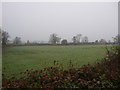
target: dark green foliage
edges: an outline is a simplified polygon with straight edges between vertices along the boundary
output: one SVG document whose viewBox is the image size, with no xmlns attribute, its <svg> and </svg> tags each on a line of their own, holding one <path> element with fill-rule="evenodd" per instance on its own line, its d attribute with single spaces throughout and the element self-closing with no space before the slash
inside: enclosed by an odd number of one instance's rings
<svg viewBox="0 0 120 90">
<path fill-rule="evenodd" d="M 67 40 L 65 39 L 61 41 L 62 46 L 63 45 L 67 45 Z"/>
<path fill-rule="evenodd" d="M 120 65 L 120 47 L 115 47 L 110 51 L 111 50 L 107 50 L 107 57 L 103 59 L 101 63 L 98 63 L 94 66 L 89 65 L 85 65 L 80 68 L 73 68 L 72 69 L 72 65 L 70 65 L 71 67 L 69 70 L 64 70 L 59 66 L 58 62 L 55 61 L 53 67 L 49 67 L 42 70 L 35 70 L 37 71 L 32 70 L 28 70 L 25 72 L 20 73 L 26 75 L 26 77 L 19 79 L 17 79 L 13 77 L 8 79 L 3 76 L 3 88 L 120 88 L 120 69 L 119 71 Z M 72 64 L 72 63 L 71 62 L 69 63 Z"/>
</svg>

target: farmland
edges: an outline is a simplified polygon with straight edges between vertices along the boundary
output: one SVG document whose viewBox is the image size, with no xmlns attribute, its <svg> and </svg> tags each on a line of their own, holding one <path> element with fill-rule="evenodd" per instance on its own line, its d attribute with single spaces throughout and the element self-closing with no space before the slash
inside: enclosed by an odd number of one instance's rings
<svg viewBox="0 0 120 90">
<path fill-rule="evenodd" d="M 24 71 L 28 69 L 44 69 L 42 68 L 53 66 L 54 61 L 58 61 L 63 67 L 63 69 L 69 69 L 69 64 L 71 60 L 72 63 L 74 68 L 80 67 L 81 66 L 85 64 L 95 64 L 93 63 L 98 62 L 104 57 L 105 57 L 106 50 L 104 45 L 95 45 L 87 46 L 89 45 L 85 45 L 83 46 L 23 46 L 7 47 L 3 52 L 3 57 L 2 66 L 3 74 L 6 76 L 4 77 L 11 76 L 9 77 L 14 76 L 20 77 L 18 75 L 19 73 Z M 108 47 L 110 47 L 109 45 Z"/>
</svg>

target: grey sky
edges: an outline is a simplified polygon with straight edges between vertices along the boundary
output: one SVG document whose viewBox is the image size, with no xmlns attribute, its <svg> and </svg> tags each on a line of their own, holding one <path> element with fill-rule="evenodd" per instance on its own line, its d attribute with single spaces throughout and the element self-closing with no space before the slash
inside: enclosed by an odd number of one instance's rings
<svg viewBox="0 0 120 90">
<path fill-rule="evenodd" d="M 116 2 L 88 2 L 82 3 L 84 2 L 79 3 L 67 2 L 61 3 L 63 2 L 55 3 L 46 3 L 38 2 L 40 3 L 34 2 L 26 2 L 20 3 L 22 2 L 16 3 L 10 2 L 4 2 L 3 5 L 3 24 L 3 28 L 7 31 L 8 31 L 12 39 L 17 36 L 21 37 L 24 41 L 28 40 L 33 41 L 48 41 L 50 34 L 55 33 L 63 39 L 68 39 L 66 40 L 71 41 L 71 39 L 74 35 L 78 34 L 82 34 L 84 36 L 88 36 L 90 42 L 91 41 L 95 41 L 95 40 L 103 38 L 107 40 L 112 40 L 112 37 L 117 35 L 118 33 L 118 3 Z"/>
<path fill-rule="evenodd" d="M 0 28 L 2 25 L 2 3 L 0 1 Z"/>
</svg>

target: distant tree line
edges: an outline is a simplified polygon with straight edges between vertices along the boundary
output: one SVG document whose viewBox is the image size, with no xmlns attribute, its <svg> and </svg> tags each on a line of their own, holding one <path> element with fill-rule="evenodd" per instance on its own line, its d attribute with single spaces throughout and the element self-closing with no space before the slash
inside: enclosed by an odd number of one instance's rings
<svg viewBox="0 0 120 90">
<path fill-rule="evenodd" d="M 51 44 L 62 44 L 62 45 L 73 44 L 77 45 L 82 44 L 91 44 L 91 42 L 90 43 L 87 36 L 83 36 L 82 38 L 82 34 L 77 34 L 77 35 L 72 37 L 72 42 L 70 43 L 68 43 L 67 39 L 66 39 L 61 40 L 61 39 L 62 38 L 58 37 L 58 35 L 53 33 L 53 34 L 50 35 L 50 37 L 49 41 Z M 105 39 L 101 39 L 99 40 L 95 40 L 95 42 L 92 42 L 92 44 L 111 44 L 112 43 L 109 39 L 108 43 Z M 115 38 L 114 36 L 114 43 L 113 41 L 114 44 L 118 42 L 118 37 L 120 36 L 116 36 Z M 61 41 L 61 43 L 60 43 L 60 39 Z"/>
<path fill-rule="evenodd" d="M 72 37 L 72 42 L 68 42 L 67 39 L 63 39 L 56 34 L 54 33 L 52 34 L 51 34 L 49 38 L 49 42 L 44 44 L 45 43 L 30 42 L 28 39 L 27 42 L 23 45 L 41 45 L 39 44 L 43 45 L 47 44 L 48 45 L 77 45 L 92 44 L 115 44 L 119 43 L 120 45 L 120 35 L 118 35 L 114 37 L 111 38 L 113 38 L 113 42 L 109 41 L 111 40 L 107 41 L 105 39 L 95 40 L 95 42 L 89 42 L 88 37 L 86 36 L 82 36 L 82 34 L 77 34 L 77 35 Z M 10 43 L 10 39 L 9 41 L 10 36 L 9 33 L 1 29 L 0 30 L 0 43 L 3 45 L 12 44 L 13 45 L 21 45 L 22 43 L 21 38 L 17 36 L 17 37 L 14 38 L 12 43 Z"/>
<path fill-rule="evenodd" d="M 10 36 L 8 32 L 5 31 L 0 28 L 0 44 L 2 44 L 4 46 L 8 44 L 9 44 L 10 40 L 9 41 Z M 17 44 L 15 45 L 21 44 L 21 38 L 19 37 L 15 37 L 15 39 L 14 39 L 12 44 Z"/>
<path fill-rule="evenodd" d="M 58 37 L 58 35 L 54 33 L 50 35 L 49 41 L 51 44 L 65 44 L 65 45 L 68 44 L 68 42 L 67 39 L 64 39 L 61 41 L 61 43 L 60 43 L 61 38 L 60 37 Z M 87 36 L 82 37 L 82 34 L 77 34 L 77 35 L 72 37 L 72 42 L 73 44 L 79 44 L 79 43 L 88 43 L 88 37 Z M 82 37 L 82 38 L 81 38 Z"/>
</svg>

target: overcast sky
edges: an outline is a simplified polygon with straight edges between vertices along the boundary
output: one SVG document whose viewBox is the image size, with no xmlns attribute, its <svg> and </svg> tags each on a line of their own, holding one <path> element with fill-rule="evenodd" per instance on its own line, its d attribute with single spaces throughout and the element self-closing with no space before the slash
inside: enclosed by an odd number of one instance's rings
<svg viewBox="0 0 120 90">
<path fill-rule="evenodd" d="M 0 1 L 0 28 L 2 25 L 2 3 Z"/>
<path fill-rule="evenodd" d="M 88 36 L 90 42 L 91 41 L 95 41 L 95 40 L 103 38 L 107 40 L 112 40 L 112 37 L 117 35 L 118 33 L 118 3 L 116 2 L 82 2 L 76 3 L 78 2 L 57 2 L 59 3 L 51 2 L 52 3 L 45 2 L 47 3 L 39 2 L 40 3 L 34 2 L 15 2 L 4 2 L 3 5 L 2 10 L 4 11 L 2 12 L 3 18 L 2 16 L 3 22 L 2 21 L 3 26 L 3 30 L 4 29 L 10 33 L 11 39 L 15 38 L 17 36 L 22 37 L 20 38 L 24 41 L 28 40 L 33 41 L 48 41 L 49 39 L 50 34 L 55 33 L 63 39 L 67 39 L 68 41 L 72 41 L 72 37 L 78 34 L 82 34 L 82 36 Z"/>
</svg>

